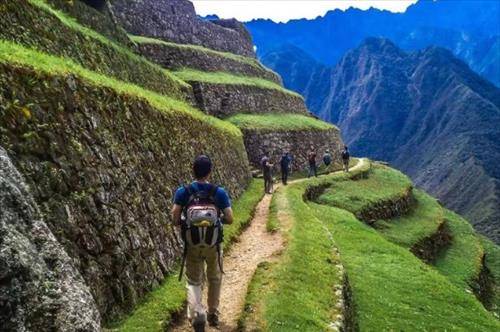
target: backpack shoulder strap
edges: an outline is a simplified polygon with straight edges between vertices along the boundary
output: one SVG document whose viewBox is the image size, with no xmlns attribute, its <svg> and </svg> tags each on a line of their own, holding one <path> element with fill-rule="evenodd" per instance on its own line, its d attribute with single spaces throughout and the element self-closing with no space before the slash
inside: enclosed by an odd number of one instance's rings
<svg viewBox="0 0 500 332">
<path fill-rule="evenodd" d="M 219 187 L 220 186 L 212 184 L 210 189 L 209 192 L 209 197 L 215 204 L 215 198 L 217 191 Z"/>
</svg>

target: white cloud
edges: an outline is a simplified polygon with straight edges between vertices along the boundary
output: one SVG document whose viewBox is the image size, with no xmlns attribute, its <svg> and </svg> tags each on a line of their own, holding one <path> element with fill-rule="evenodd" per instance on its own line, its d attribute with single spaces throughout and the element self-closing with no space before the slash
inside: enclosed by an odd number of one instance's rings
<svg viewBox="0 0 500 332">
<path fill-rule="evenodd" d="M 395 12 L 403 12 L 410 5 L 418 0 L 191 0 L 195 6 L 196 10 L 199 15 L 217 14 L 220 18 L 236 18 L 241 21 L 247 21 L 257 18 L 268 18 L 278 22 L 285 22 L 291 19 L 306 18 L 311 19 L 319 16 L 323 16 L 328 10 L 339 9 L 344 10 L 353 7 L 363 9 L 368 9 L 371 7 L 389 10 Z"/>
</svg>

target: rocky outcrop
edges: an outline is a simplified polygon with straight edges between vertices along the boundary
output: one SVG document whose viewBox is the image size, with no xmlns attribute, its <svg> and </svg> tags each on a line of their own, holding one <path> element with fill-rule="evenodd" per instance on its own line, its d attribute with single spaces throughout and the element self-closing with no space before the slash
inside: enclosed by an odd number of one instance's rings
<svg viewBox="0 0 500 332">
<path fill-rule="evenodd" d="M 301 96 L 288 93 L 282 90 L 266 88 L 250 85 L 226 84 L 219 84 L 194 81 L 190 81 L 198 108 L 211 115 L 223 118 L 240 113 L 287 113 L 308 114 L 307 109 Z"/>
<path fill-rule="evenodd" d="M 414 201 L 412 187 L 410 187 L 405 190 L 399 196 L 384 200 L 379 201 L 364 208 L 355 214 L 357 219 L 358 219 L 372 225 L 378 220 L 387 220 L 405 215 L 412 208 Z"/>
<path fill-rule="evenodd" d="M 266 68 L 256 60 L 247 58 L 238 59 L 239 56 L 228 57 L 223 53 L 195 47 L 179 44 L 155 42 L 154 43 L 145 41 L 138 43 L 138 47 L 143 56 L 156 63 L 166 68 L 174 70 L 186 68 L 193 68 L 201 71 L 218 72 L 228 72 L 245 76 L 250 76 L 259 77 L 282 85 L 281 78 L 274 72 Z"/>
<path fill-rule="evenodd" d="M 148 0 L 114 0 L 112 4 L 113 12 L 122 26 L 131 34 L 156 38 L 177 43 L 199 45 L 216 50 L 228 52 L 250 57 L 255 57 L 251 36 L 243 25 L 235 20 L 204 21 L 198 18 L 192 3 L 187 0 L 170 0 L 166 1 Z"/>
<path fill-rule="evenodd" d="M 340 154 L 342 143 L 338 129 L 333 128 L 328 130 L 318 130 L 286 131 L 271 131 L 247 129 L 243 129 L 245 146 L 247 151 L 250 164 L 256 168 L 260 168 L 260 161 L 265 151 L 268 152 L 271 160 L 276 166 L 276 170 L 278 170 L 278 164 L 283 151 L 288 151 L 293 155 L 294 160 L 291 166 L 294 171 L 306 169 L 307 165 L 307 155 L 311 145 L 317 150 L 318 160 L 328 148 L 331 151 L 334 162 L 340 163 Z"/>
<path fill-rule="evenodd" d="M 224 185 L 234 197 L 243 191 L 250 178 L 248 163 L 242 139 L 237 130 L 227 131 L 214 126 L 200 118 L 181 111 L 162 112 L 144 100 L 130 95 L 117 94 L 114 90 L 92 85 L 74 76 L 53 76 L 15 66 L 0 64 L 0 140 L 18 169 L 25 177 L 47 225 L 69 255 L 89 286 L 102 316 L 106 321 L 133 307 L 143 295 L 161 282 L 172 269 L 180 253 L 180 243 L 168 218 L 173 190 L 182 182 L 191 180 L 191 159 L 198 153 L 208 153 L 215 162 L 214 181 Z"/>
<path fill-rule="evenodd" d="M 3 331 L 100 331 L 100 318 L 95 301 L 78 270 L 74 267 L 73 262 L 56 239 L 44 220 L 21 175 L 15 168 L 5 150 L 0 146 L 0 310 L 0 326 Z"/>
</svg>

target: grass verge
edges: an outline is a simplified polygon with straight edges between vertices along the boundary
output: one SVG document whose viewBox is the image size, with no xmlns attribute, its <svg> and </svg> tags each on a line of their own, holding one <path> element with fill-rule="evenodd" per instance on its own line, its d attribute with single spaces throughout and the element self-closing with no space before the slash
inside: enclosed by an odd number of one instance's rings
<svg viewBox="0 0 500 332">
<path fill-rule="evenodd" d="M 286 89 L 280 85 L 274 82 L 260 78 L 247 76 L 235 75 L 224 72 L 205 72 L 187 68 L 185 69 L 173 72 L 177 77 L 184 81 L 192 81 L 209 83 L 214 84 L 239 85 L 253 86 L 258 88 L 275 90 L 303 99 L 301 95 L 295 92 Z"/>
<path fill-rule="evenodd" d="M 281 114 L 270 113 L 266 114 L 237 114 L 225 119 L 227 121 L 232 123 L 241 129 L 268 131 L 290 131 L 313 130 L 328 130 L 336 128 L 334 125 L 328 123 L 309 116 L 294 114 Z"/>
<path fill-rule="evenodd" d="M 29 67 L 48 74 L 75 75 L 95 85 L 113 89 L 119 93 L 141 98 L 148 101 L 155 108 L 165 113 L 178 112 L 182 112 L 187 114 L 196 119 L 206 122 L 223 131 L 231 135 L 238 137 L 242 136 L 241 131 L 235 126 L 229 123 L 207 115 L 179 100 L 173 99 L 152 91 L 144 89 L 136 85 L 111 78 L 105 75 L 88 70 L 72 61 L 68 59 L 56 57 L 24 47 L 8 41 L 0 40 L 0 62 Z"/>
<path fill-rule="evenodd" d="M 121 321 L 110 324 L 109 329 L 122 332 L 131 332 L 146 331 L 151 332 L 160 331 L 164 331 L 169 324 L 173 315 L 182 311 L 186 298 L 185 283 L 178 281 L 178 270 L 175 270 L 172 274 L 167 277 L 161 285 L 146 296 L 142 304 L 139 305 L 130 316 Z M 253 179 L 245 192 L 237 199 L 233 202 L 234 218 L 235 222 L 231 225 L 225 226 L 224 231 L 225 236 L 224 243 L 226 250 L 231 244 L 252 219 L 254 210 L 258 202 L 261 200 L 263 193 L 262 189 L 263 185 L 262 180 L 258 179 Z"/>
</svg>

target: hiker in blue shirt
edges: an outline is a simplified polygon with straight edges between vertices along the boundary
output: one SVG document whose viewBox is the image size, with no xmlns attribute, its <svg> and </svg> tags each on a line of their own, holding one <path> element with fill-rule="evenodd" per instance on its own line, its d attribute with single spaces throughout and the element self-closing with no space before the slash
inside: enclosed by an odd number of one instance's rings
<svg viewBox="0 0 500 332">
<path fill-rule="evenodd" d="M 282 180 L 283 185 L 287 185 L 287 181 L 289 173 L 290 168 L 291 158 L 289 152 L 285 152 L 282 156 L 280 160 L 280 166 L 281 170 Z"/>
<path fill-rule="evenodd" d="M 218 309 L 221 289 L 222 273 L 222 247 L 223 231 L 222 224 L 233 224 L 233 215 L 230 198 L 224 189 L 208 182 L 212 169 L 212 163 L 209 157 L 201 155 L 194 160 L 193 169 L 195 181 L 188 185 L 178 188 L 173 198 L 172 218 L 175 224 L 181 227 L 181 234 L 184 244 L 184 252 L 180 278 L 182 277 L 182 270 L 185 265 L 187 282 L 188 317 L 195 331 L 204 331 L 207 319 L 210 326 L 219 326 Z M 205 272 L 205 267 L 208 284 L 208 314 L 202 302 L 202 288 Z"/>
</svg>

